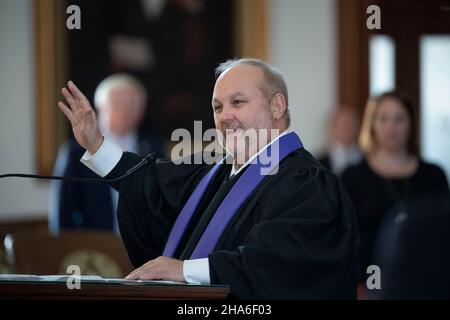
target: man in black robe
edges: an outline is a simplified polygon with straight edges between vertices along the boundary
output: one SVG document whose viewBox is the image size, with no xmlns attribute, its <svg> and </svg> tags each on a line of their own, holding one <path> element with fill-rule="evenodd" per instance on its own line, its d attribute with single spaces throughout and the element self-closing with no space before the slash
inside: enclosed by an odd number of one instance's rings
<svg viewBox="0 0 450 320">
<path fill-rule="evenodd" d="M 217 70 L 217 78 L 212 100 L 215 124 L 223 145 L 235 162 L 221 165 L 204 192 L 171 257 L 162 256 L 174 225 L 190 197 L 213 166 L 206 164 L 179 164 L 169 160 L 151 159 L 148 165 L 114 184 L 120 193 L 118 213 L 120 230 L 132 263 L 138 268 L 129 275 L 127 279 L 156 279 L 230 285 L 232 297 L 244 299 L 353 299 L 356 295 L 356 242 L 354 213 L 348 197 L 338 179 L 321 165 L 303 148 L 294 149 L 280 162 L 275 174 L 267 175 L 241 204 L 221 234 L 213 249 L 204 259 L 190 259 L 203 234 L 230 190 L 249 169 L 250 161 L 264 150 L 260 145 L 241 143 L 246 130 L 274 129 L 281 134 L 269 134 L 269 146 L 287 134 L 290 121 L 287 90 L 282 75 L 271 66 L 258 60 L 242 59 L 225 62 Z M 141 157 L 123 151 L 99 133 L 94 113 L 88 101 L 73 83 L 69 81 L 68 88 L 61 91 L 71 108 L 60 102 L 59 106 L 70 121 L 77 141 L 87 150 L 81 161 L 101 176 L 108 179 L 118 177 L 141 161 Z M 249 147 L 242 151 L 241 145 Z"/>
</svg>

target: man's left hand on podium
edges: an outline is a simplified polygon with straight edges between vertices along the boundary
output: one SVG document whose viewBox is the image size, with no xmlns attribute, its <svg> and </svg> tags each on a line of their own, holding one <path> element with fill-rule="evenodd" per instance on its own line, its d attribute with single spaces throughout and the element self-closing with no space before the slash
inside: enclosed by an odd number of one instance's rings
<svg viewBox="0 0 450 320">
<path fill-rule="evenodd" d="M 149 261 L 129 274 L 125 279 L 132 280 L 166 280 L 180 282 L 186 282 L 183 273 L 183 261 L 170 258 L 162 256 L 157 258 Z"/>
</svg>

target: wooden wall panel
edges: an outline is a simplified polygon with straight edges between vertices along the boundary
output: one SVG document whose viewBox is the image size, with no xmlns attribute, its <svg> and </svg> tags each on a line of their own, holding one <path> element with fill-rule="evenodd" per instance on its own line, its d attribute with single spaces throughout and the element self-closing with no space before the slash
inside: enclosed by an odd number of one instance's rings
<svg viewBox="0 0 450 320">
<path fill-rule="evenodd" d="M 51 174 L 56 156 L 59 144 L 66 139 L 66 131 L 63 116 L 57 107 L 57 102 L 60 96 L 59 92 L 64 83 L 65 79 L 66 62 L 65 60 L 66 54 L 64 42 L 65 28 L 65 9 L 64 5 L 65 1 L 51 0 L 34 0 L 35 64 L 35 96 L 36 106 L 35 110 L 36 128 L 36 169 L 39 174 Z"/>
</svg>

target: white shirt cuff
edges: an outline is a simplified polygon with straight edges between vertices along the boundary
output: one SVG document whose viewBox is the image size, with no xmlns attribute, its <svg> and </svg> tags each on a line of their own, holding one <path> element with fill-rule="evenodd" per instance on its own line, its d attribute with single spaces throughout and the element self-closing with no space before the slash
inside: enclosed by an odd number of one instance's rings
<svg viewBox="0 0 450 320">
<path fill-rule="evenodd" d="M 209 260 L 207 257 L 202 259 L 184 260 L 183 267 L 183 274 L 185 279 L 187 283 L 196 284 L 210 284 Z"/>
<path fill-rule="evenodd" d="M 100 176 L 104 177 L 111 172 L 114 167 L 115 167 L 122 157 L 123 151 L 120 147 L 105 137 L 103 142 L 97 151 L 92 155 L 86 150 L 80 161 L 90 169 Z"/>
</svg>

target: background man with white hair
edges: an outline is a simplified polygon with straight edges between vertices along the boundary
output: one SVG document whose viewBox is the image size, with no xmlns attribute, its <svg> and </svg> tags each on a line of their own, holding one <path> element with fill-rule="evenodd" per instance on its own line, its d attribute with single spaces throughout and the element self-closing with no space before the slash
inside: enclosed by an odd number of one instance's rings
<svg viewBox="0 0 450 320">
<path fill-rule="evenodd" d="M 104 79 L 98 86 L 95 92 L 94 100 L 98 115 L 98 122 L 101 133 L 119 145 L 125 150 L 140 154 L 145 154 L 153 152 L 162 156 L 163 148 L 161 139 L 137 132 L 146 109 L 147 94 L 142 84 L 135 78 L 127 74 L 115 74 Z M 106 185 L 102 184 L 77 183 L 66 181 L 53 181 L 51 187 L 49 217 L 49 227 L 51 231 L 57 232 L 63 229 L 92 229 L 117 231 L 116 213 L 118 192 Z M 78 161 L 84 152 L 75 139 L 71 139 L 60 148 L 54 171 L 55 175 L 83 177 L 96 177 L 93 173 Z"/>
</svg>

